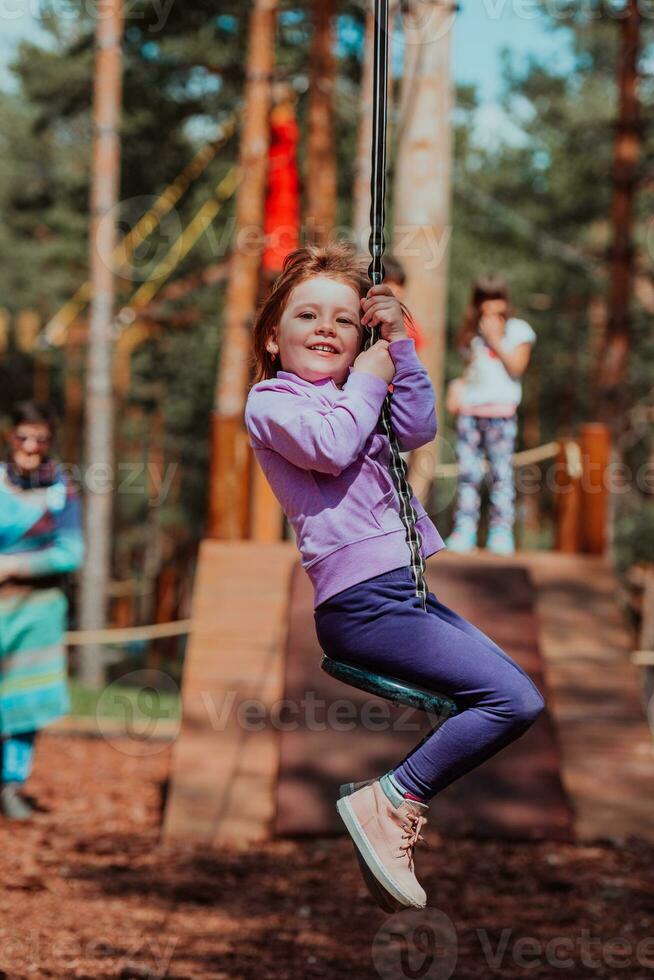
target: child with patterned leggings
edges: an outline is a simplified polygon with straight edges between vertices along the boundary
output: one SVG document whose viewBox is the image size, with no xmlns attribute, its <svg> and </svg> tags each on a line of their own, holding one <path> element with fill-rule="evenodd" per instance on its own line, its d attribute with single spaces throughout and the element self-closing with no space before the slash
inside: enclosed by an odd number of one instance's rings
<svg viewBox="0 0 654 980">
<path fill-rule="evenodd" d="M 451 550 L 464 553 L 475 549 L 480 511 L 480 486 L 484 473 L 484 458 L 488 457 L 490 472 L 490 518 L 486 549 L 498 554 L 508 555 L 514 552 L 513 526 L 515 493 L 512 460 L 517 433 L 517 410 L 522 394 L 520 378 L 527 368 L 536 334 L 527 322 L 509 315 L 508 286 L 500 277 L 485 277 L 474 282 L 470 302 L 463 319 L 457 345 L 467 363 L 465 374 L 451 384 L 448 393 L 447 408 L 456 415 L 456 450 L 459 467 L 459 475 L 454 528 L 446 543 Z"/>
</svg>

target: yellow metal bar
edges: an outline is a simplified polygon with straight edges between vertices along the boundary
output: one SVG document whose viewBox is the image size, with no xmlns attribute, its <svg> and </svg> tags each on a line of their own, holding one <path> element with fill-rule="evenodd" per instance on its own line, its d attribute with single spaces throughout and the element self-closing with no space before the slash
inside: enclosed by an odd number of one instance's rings
<svg viewBox="0 0 654 980">
<path fill-rule="evenodd" d="M 139 245 L 156 230 L 161 221 L 172 209 L 193 182 L 201 175 L 223 146 L 235 131 L 238 114 L 234 112 L 222 126 L 219 137 L 214 141 L 202 147 L 173 182 L 167 186 L 151 207 L 138 221 L 117 246 L 113 254 L 113 259 L 119 267 L 125 264 Z M 88 281 L 82 284 L 62 308 L 52 317 L 43 330 L 43 334 L 49 344 L 59 345 L 64 341 L 66 330 L 88 303 L 91 297 L 91 283 Z"/>
<path fill-rule="evenodd" d="M 162 287 L 175 269 L 209 227 L 221 209 L 223 204 L 234 192 L 240 181 L 240 167 L 233 166 L 218 185 L 213 197 L 204 203 L 197 213 L 152 272 L 148 281 L 142 284 L 121 312 L 136 311 L 145 307 Z"/>
</svg>

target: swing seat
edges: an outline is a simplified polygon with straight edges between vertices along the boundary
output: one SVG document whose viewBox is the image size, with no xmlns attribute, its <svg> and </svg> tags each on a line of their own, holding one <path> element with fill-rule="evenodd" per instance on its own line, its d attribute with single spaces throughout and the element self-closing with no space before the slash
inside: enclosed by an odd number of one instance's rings
<svg viewBox="0 0 654 980">
<path fill-rule="evenodd" d="M 331 676 L 347 684 L 395 703 L 420 709 L 425 712 L 447 717 L 457 714 L 459 709 L 452 699 L 444 695 L 418 687 L 401 679 L 361 668 L 334 659 L 323 653 L 321 664 L 322 669 Z"/>
</svg>

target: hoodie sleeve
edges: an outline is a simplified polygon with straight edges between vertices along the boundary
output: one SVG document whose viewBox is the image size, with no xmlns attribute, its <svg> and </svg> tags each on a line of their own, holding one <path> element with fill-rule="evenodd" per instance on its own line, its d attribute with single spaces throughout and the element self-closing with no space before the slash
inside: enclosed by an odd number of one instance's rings
<svg viewBox="0 0 654 980">
<path fill-rule="evenodd" d="M 245 413 L 246 426 L 254 448 L 265 448 L 278 453 L 299 468 L 337 475 L 354 462 L 362 451 L 367 440 L 376 427 L 383 402 L 387 392 L 387 385 L 382 379 L 365 372 L 352 372 L 334 404 L 328 405 L 315 401 L 302 390 L 294 391 L 288 388 L 253 388 L 249 395 Z"/>
<path fill-rule="evenodd" d="M 437 423 L 435 407 L 435 394 L 429 375 L 416 353 L 414 341 L 408 337 L 390 342 L 389 351 L 395 365 L 396 371 L 393 381 L 393 393 L 391 399 L 392 424 L 402 451 L 416 449 L 434 440 L 437 430 Z"/>
<path fill-rule="evenodd" d="M 67 573 L 74 571 L 81 565 L 84 557 L 84 542 L 81 525 L 81 510 L 80 499 L 76 488 L 68 487 L 66 495 L 66 502 L 63 509 L 54 513 L 55 527 L 51 543 L 31 551 L 13 555 L 20 565 L 17 577 L 22 578 L 45 575 Z"/>
</svg>

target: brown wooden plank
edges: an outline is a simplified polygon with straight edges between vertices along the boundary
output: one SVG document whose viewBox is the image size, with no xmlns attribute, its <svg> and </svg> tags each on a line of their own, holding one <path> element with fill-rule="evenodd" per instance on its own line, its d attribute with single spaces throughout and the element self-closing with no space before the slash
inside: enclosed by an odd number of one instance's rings
<svg viewBox="0 0 654 980">
<path fill-rule="evenodd" d="M 564 783 L 575 808 L 577 838 L 586 841 L 602 838 L 622 841 L 631 835 L 654 841 L 651 801 L 654 797 L 654 745 L 641 699 L 639 670 L 630 660 L 633 639 L 618 608 L 616 579 L 608 561 L 601 557 L 532 553 L 528 561 L 537 588 L 542 650 L 545 657 L 562 752 Z"/>
<path fill-rule="evenodd" d="M 205 540 L 201 547 L 192 612 L 196 625 L 190 637 L 183 678 L 183 723 L 173 754 L 170 791 L 166 809 L 163 832 L 165 838 L 176 838 L 214 845 L 227 844 L 246 846 L 249 841 L 266 839 L 270 834 L 278 760 L 277 733 L 270 722 L 271 709 L 282 696 L 284 647 L 286 632 L 289 575 L 296 558 L 295 547 L 286 543 L 255 545 L 245 542 L 230 543 Z M 266 716 L 264 726 L 257 731 L 238 710 L 248 698 L 257 700 Z"/>
</svg>

